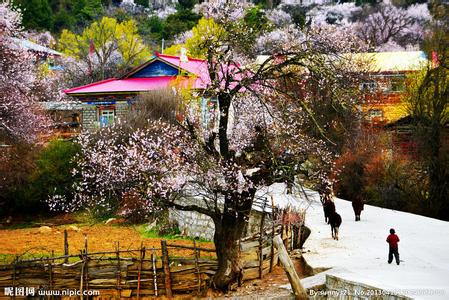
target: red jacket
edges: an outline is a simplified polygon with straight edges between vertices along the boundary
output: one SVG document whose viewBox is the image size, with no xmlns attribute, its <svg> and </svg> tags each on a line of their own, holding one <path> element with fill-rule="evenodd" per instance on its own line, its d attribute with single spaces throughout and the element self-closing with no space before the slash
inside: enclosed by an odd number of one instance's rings
<svg viewBox="0 0 449 300">
<path fill-rule="evenodd" d="M 398 236 L 395 234 L 390 234 L 387 238 L 386 240 L 388 244 L 389 242 L 390 247 L 396 249 L 398 248 L 398 242 L 400 241 Z"/>
</svg>

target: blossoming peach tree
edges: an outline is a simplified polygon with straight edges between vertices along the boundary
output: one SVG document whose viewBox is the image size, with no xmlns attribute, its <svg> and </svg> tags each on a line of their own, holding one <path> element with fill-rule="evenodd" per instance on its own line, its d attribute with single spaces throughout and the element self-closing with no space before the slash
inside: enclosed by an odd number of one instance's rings
<svg viewBox="0 0 449 300">
<path fill-rule="evenodd" d="M 240 260 L 238 243 L 250 214 L 257 189 L 275 182 L 284 182 L 291 186 L 298 182 L 298 176 L 313 185 L 330 185 L 327 175 L 333 167 L 332 141 L 326 136 L 328 124 L 322 122 L 311 104 L 317 101 L 341 102 L 351 111 L 356 103 L 353 91 L 356 80 L 347 66 L 352 64 L 340 53 L 356 50 L 357 43 L 331 30 L 301 30 L 292 26 L 285 27 L 270 31 L 256 31 L 246 24 L 243 17 L 246 8 L 238 1 L 210 1 L 198 7 L 207 18 L 213 18 L 223 30 L 206 31 L 196 46 L 204 51 L 210 80 L 203 90 L 178 91 L 176 98 L 182 98 L 184 110 L 182 118 L 154 118 L 149 115 L 145 124 L 132 129 L 124 122 L 97 132 L 85 132 L 79 139 L 82 149 L 75 175 L 79 177 L 76 201 L 68 203 L 60 199 L 50 200 L 52 208 L 73 209 L 83 207 L 113 209 L 119 199 L 130 194 L 136 195 L 141 199 L 143 207 L 149 211 L 167 207 L 198 212 L 209 216 L 215 224 L 214 240 L 219 266 L 213 282 L 217 288 L 225 289 L 241 275 L 242 267 Z M 200 98 L 216 99 L 216 107 L 208 116 L 211 126 L 204 126 L 204 111 L 195 108 Z M 297 88 L 300 81 L 302 88 Z"/>
<path fill-rule="evenodd" d="M 33 142 L 37 133 L 48 123 L 46 117 L 42 113 L 38 103 L 45 95 L 53 94 L 49 92 L 49 79 L 40 75 L 34 54 L 20 47 L 13 38 L 24 37 L 25 33 L 21 28 L 21 12 L 13 9 L 9 3 L 0 3 L 0 13 L 1 17 L 0 22 L 0 99 L 0 142 L 5 142 L 9 144 L 15 141 Z"/>
</svg>

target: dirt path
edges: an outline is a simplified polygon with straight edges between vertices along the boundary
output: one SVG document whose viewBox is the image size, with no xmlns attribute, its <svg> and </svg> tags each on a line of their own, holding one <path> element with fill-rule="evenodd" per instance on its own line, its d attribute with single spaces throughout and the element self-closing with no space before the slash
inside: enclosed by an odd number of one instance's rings
<svg viewBox="0 0 449 300">
<path fill-rule="evenodd" d="M 244 282 L 242 286 L 237 288 L 235 291 L 228 292 L 226 295 L 222 294 L 214 294 L 213 299 L 237 299 L 241 300 L 248 299 L 294 299 L 294 296 L 290 290 L 280 287 L 289 284 L 289 282 L 285 272 L 280 266 L 275 266 L 272 272 L 266 275 L 261 279 Z M 296 270 L 300 278 L 304 278 L 308 275 L 304 273 L 302 265 L 300 261 L 296 259 L 292 259 Z"/>
</svg>

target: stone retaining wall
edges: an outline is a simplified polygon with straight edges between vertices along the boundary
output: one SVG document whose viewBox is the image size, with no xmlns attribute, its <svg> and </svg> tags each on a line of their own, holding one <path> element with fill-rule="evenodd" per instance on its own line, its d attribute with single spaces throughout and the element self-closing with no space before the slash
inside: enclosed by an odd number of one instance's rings
<svg viewBox="0 0 449 300">
<path fill-rule="evenodd" d="M 197 212 L 185 211 L 181 211 L 173 209 L 169 209 L 169 221 L 178 223 L 178 227 L 183 235 L 195 238 L 203 238 L 209 240 L 213 240 L 215 228 L 213 221 L 209 216 Z M 249 219 L 245 229 L 245 236 L 247 236 L 259 232 L 262 213 L 256 211 L 252 211 Z M 266 224 L 272 220 L 268 215 L 265 220 Z"/>
<path fill-rule="evenodd" d="M 391 293 L 386 290 L 361 283 L 348 280 L 332 275 L 326 274 L 326 293 L 327 299 L 352 299 L 356 300 L 360 299 L 389 300 L 408 300 L 413 298 L 402 295 L 396 294 Z"/>
<path fill-rule="evenodd" d="M 188 236 L 195 238 L 203 238 L 209 240 L 213 240 L 214 232 L 215 229 L 213 221 L 209 216 L 197 212 L 185 211 L 181 211 L 173 209 L 169 209 L 169 217 L 170 221 L 174 221 L 178 223 L 178 227 L 183 235 Z"/>
</svg>

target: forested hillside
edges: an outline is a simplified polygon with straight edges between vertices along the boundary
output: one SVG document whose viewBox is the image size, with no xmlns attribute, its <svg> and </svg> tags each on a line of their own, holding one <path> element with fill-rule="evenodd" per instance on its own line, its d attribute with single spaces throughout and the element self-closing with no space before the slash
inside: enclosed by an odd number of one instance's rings
<svg viewBox="0 0 449 300">
<path fill-rule="evenodd" d="M 424 25 L 430 21 L 429 9 L 432 4 L 424 0 L 387 0 L 383 1 L 369 0 L 343 1 L 315 0 L 253 0 L 254 6 L 248 11 L 245 19 L 255 27 L 270 26 L 274 28 L 282 26 L 287 23 L 297 26 L 302 27 L 314 24 L 321 26 L 328 24 L 340 26 L 344 30 L 359 36 L 367 42 L 376 50 L 386 50 L 419 49 L 422 41 Z M 194 27 L 201 17 L 195 6 L 202 1 L 196 0 L 86 0 L 14 0 L 13 2 L 23 10 L 23 24 L 25 29 L 39 31 L 49 31 L 57 39 L 64 29 L 80 34 L 89 24 L 106 16 L 113 18 L 120 22 L 127 20 L 135 20 L 138 27 L 138 32 L 146 44 L 154 50 L 159 50 L 163 39 L 168 46 L 183 33 Z"/>
</svg>

